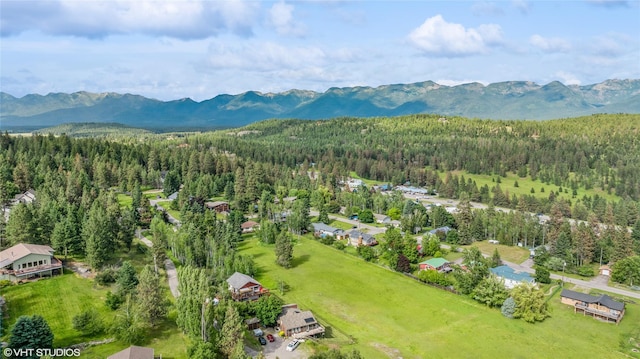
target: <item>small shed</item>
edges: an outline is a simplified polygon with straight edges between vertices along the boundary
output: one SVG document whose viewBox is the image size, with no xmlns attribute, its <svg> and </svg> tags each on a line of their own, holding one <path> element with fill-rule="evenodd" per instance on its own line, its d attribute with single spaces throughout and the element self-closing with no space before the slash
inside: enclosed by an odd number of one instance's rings
<svg viewBox="0 0 640 359">
<path fill-rule="evenodd" d="M 259 329 L 260 327 L 260 321 L 258 318 L 255 317 L 245 320 L 245 324 L 247 325 L 248 330 L 252 330 Z"/>
<path fill-rule="evenodd" d="M 611 275 L 611 268 L 607 265 L 603 265 L 599 267 L 599 273 L 600 275 L 609 276 Z"/>
</svg>

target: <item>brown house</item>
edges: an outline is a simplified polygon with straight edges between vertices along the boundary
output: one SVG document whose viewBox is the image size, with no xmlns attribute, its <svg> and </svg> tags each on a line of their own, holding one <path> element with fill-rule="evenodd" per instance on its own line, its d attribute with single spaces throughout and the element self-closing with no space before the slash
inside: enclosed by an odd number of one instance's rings
<svg viewBox="0 0 640 359">
<path fill-rule="evenodd" d="M 230 208 L 228 202 L 220 201 L 216 201 L 214 202 L 207 202 L 206 201 L 205 206 L 207 209 L 216 211 L 218 213 L 225 212 L 229 212 Z"/>
<path fill-rule="evenodd" d="M 319 335 L 325 333 L 325 328 L 318 323 L 311 311 L 301 311 L 296 304 L 283 306 L 283 313 L 278 320 L 281 331 L 283 331 L 286 337 L 303 338 Z"/>
<path fill-rule="evenodd" d="M 260 224 L 254 221 L 249 220 L 241 224 L 241 229 L 243 233 L 250 233 L 257 229 L 259 229 L 260 225 Z"/>
<path fill-rule="evenodd" d="M 233 300 L 237 301 L 258 300 L 261 296 L 269 294 L 269 290 L 263 287 L 258 281 L 247 275 L 237 272 L 236 272 L 226 280 L 229 285 L 229 290 L 231 293 Z"/>
<path fill-rule="evenodd" d="M 610 297 L 606 295 L 594 296 L 565 289 L 562 290 L 561 297 L 561 303 L 574 306 L 574 312 L 579 313 L 580 311 L 584 315 L 589 315 L 595 318 L 618 324 L 624 316 L 625 310 L 625 304 L 614 300 Z"/>
</svg>

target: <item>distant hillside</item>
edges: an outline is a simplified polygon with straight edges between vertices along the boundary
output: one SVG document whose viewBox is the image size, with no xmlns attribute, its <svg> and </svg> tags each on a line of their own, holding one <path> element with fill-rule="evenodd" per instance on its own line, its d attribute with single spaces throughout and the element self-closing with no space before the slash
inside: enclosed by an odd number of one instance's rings
<svg viewBox="0 0 640 359">
<path fill-rule="evenodd" d="M 387 85 L 374 88 L 366 87 L 332 88 L 323 93 L 299 90 L 265 94 L 253 91 L 237 95 L 220 95 L 208 100 L 196 102 L 188 98 L 166 102 L 130 94 L 77 92 L 72 94 L 54 93 L 46 95 L 27 95 L 19 99 L 6 93 L 0 93 L 0 127 L 23 126 L 50 126 L 73 122 L 109 122 L 147 128 L 192 128 L 235 127 L 270 118 L 324 119 L 344 116 L 361 117 L 390 116 L 425 113 L 476 118 L 507 119 L 535 119 L 539 120 L 581 116 L 597 113 L 640 113 L 640 80 L 608 80 L 601 83 L 584 86 L 566 85 L 559 82 L 552 82 L 543 86 L 532 82 L 514 81 L 489 84 L 472 83 L 455 86 L 445 86 L 429 81 L 420 83 Z"/>
<path fill-rule="evenodd" d="M 58 135 L 65 134 L 71 137 L 99 137 L 120 136 L 133 135 L 137 136 L 142 135 L 149 135 L 154 133 L 144 129 L 136 128 L 116 123 L 67 123 L 56 126 L 40 129 L 34 132 L 41 134 L 51 134 Z"/>
</svg>

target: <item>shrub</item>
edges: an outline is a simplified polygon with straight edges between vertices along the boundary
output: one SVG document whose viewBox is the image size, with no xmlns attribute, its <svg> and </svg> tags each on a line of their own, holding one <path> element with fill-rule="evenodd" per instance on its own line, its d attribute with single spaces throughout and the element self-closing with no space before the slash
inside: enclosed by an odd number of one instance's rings
<svg viewBox="0 0 640 359">
<path fill-rule="evenodd" d="M 117 271 L 113 268 L 106 268 L 106 269 L 100 272 L 96 275 L 95 279 L 97 283 L 103 286 L 113 283 L 115 283 L 117 275 Z"/>
<path fill-rule="evenodd" d="M 343 242 L 339 241 L 334 241 L 336 242 L 332 245 L 336 248 L 340 250 L 344 250 L 346 247 L 346 246 Z"/>
<path fill-rule="evenodd" d="M 111 310 L 117 310 L 123 302 L 124 301 L 123 297 L 117 294 L 113 294 L 112 292 L 108 292 L 106 296 L 105 303 Z"/>
<path fill-rule="evenodd" d="M 501 311 L 504 316 L 508 318 L 512 319 L 516 308 L 516 304 L 514 299 L 512 297 L 508 297 L 504 302 L 501 308 Z"/>
<path fill-rule="evenodd" d="M 433 270 L 424 270 L 419 272 L 417 276 L 419 280 L 426 283 L 439 285 L 442 286 L 447 286 L 452 284 L 451 280 L 443 273 Z"/>
<path fill-rule="evenodd" d="M 102 322 L 97 312 L 93 310 L 83 312 L 73 317 L 72 321 L 74 329 L 86 335 L 91 335 L 101 333 L 104 329 Z"/>
<path fill-rule="evenodd" d="M 326 245 L 332 245 L 335 241 L 334 237 L 330 236 L 326 235 L 328 236 L 321 236 L 319 239 L 320 242 Z"/>
<path fill-rule="evenodd" d="M 366 261 L 371 261 L 377 257 L 373 248 L 368 246 L 358 246 L 357 249 L 357 253 Z"/>
<path fill-rule="evenodd" d="M 595 275 L 594 271 L 592 267 L 584 266 L 577 268 L 577 274 L 584 277 L 592 277 Z"/>
<path fill-rule="evenodd" d="M 0 289 L 10 286 L 14 284 L 12 281 L 8 280 L 0 280 Z"/>
</svg>

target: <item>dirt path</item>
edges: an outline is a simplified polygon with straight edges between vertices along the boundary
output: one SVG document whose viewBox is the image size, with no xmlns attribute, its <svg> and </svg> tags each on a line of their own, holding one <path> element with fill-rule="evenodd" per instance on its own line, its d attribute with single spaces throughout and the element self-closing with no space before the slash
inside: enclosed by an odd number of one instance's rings
<svg viewBox="0 0 640 359">
<path fill-rule="evenodd" d="M 180 295 L 178 288 L 178 283 L 177 270 L 174 264 L 169 258 L 164 261 L 164 265 L 170 290 L 173 296 L 176 298 Z M 141 242 L 145 244 L 149 248 L 153 247 L 153 243 L 147 238 L 142 235 L 140 231 L 137 231 L 137 235 Z"/>
</svg>

